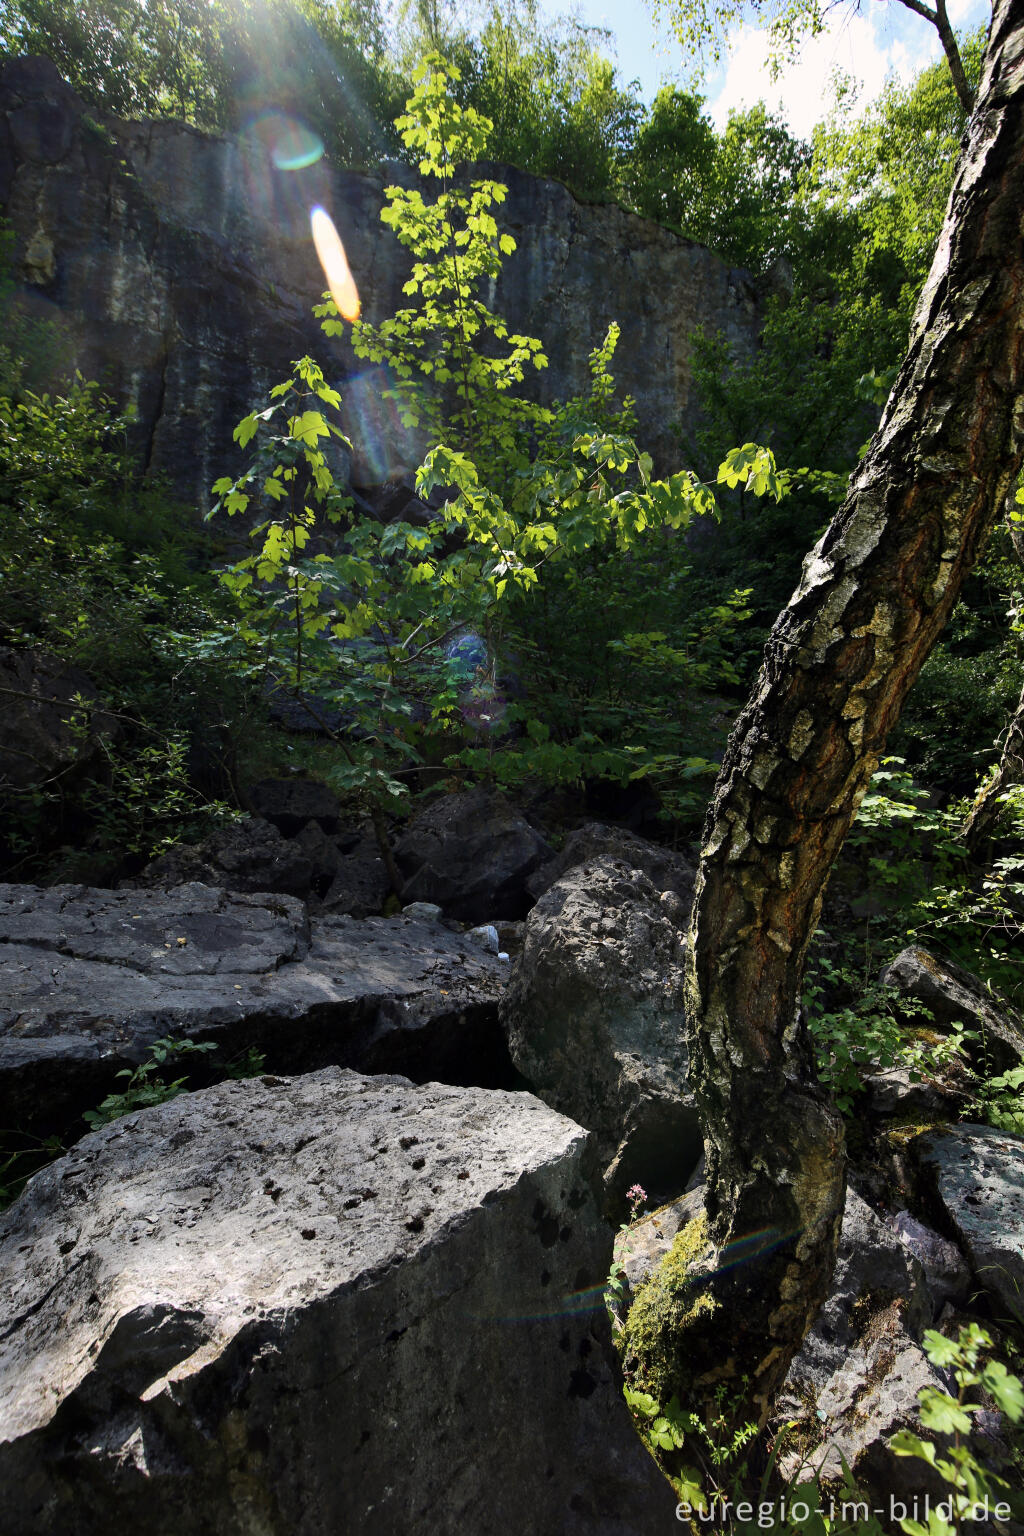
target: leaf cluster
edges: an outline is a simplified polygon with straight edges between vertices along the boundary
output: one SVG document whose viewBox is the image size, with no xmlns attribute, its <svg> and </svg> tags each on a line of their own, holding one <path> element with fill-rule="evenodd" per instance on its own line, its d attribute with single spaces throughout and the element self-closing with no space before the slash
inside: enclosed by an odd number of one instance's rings
<svg viewBox="0 0 1024 1536">
<path fill-rule="evenodd" d="M 934 1330 L 925 1331 L 924 1344 L 931 1362 L 954 1376 L 958 1395 L 935 1387 L 924 1387 L 917 1396 L 922 1427 L 941 1438 L 937 1441 L 901 1429 L 889 1443 L 897 1455 L 919 1459 L 932 1468 L 949 1488 L 948 1498 L 930 1507 L 926 1522 L 915 1519 L 901 1519 L 900 1524 L 907 1536 L 956 1536 L 984 1510 L 984 1518 L 1007 1519 L 1024 1511 L 1024 1497 L 977 1456 L 969 1441 L 975 1416 L 982 1410 L 982 1403 L 970 1401 L 972 1394 L 984 1393 L 1015 1426 L 1024 1419 L 1024 1385 L 999 1359 L 982 1358 L 992 1350 L 992 1337 L 975 1322 L 961 1328 L 955 1341 Z"/>
</svg>

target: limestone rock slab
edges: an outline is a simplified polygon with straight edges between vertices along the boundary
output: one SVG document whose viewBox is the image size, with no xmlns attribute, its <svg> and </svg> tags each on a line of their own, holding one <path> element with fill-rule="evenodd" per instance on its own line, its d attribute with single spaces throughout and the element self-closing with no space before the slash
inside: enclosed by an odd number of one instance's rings
<svg viewBox="0 0 1024 1536">
<path fill-rule="evenodd" d="M 431 1536 L 447 1531 L 625 1536 L 673 1527 L 674 1496 L 635 1437 L 611 1364 L 599 1286 L 610 1259 L 611 1236 L 594 1209 L 585 1134 L 529 1095 L 426 1085 L 329 1069 L 302 1077 L 225 1084 L 128 1117 L 90 1136 L 34 1179 L 0 1224 L 0 1480 L 18 1496 L 5 1502 L 5 1536 L 105 1536 L 115 1528 L 171 1536 Z"/>
<path fill-rule="evenodd" d="M 287 896 L 236 894 L 193 883 L 171 889 L 114 891 L 81 887 L 0 886 L 0 1123 L 28 1131 L 62 1131 L 115 1087 L 116 1072 L 143 1059 L 152 1041 L 165 1036 L 214 1041 L 221 1062 L 252 1046 L 263 1052 L 271 1071 L 301 1071 L 333 1064 L 495 1086 L 510 1081 L 507 1053 L 496 1010 L 508 967 L 438 924 L 406 919 L 308 918 L 304 904 Z"/>
</svg>

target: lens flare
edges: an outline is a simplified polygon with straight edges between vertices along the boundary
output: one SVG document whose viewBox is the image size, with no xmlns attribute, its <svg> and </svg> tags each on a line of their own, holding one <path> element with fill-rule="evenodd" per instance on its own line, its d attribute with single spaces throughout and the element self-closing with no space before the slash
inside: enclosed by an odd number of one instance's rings
<svg viewBox="0 0 1024 1536">
<path fill-rule="evenodd" d="M 302 122 L 280 111 L 268 110 L 259 115 L 250 125 L 250 132 L 263 146 L 278 169 L 292 171 L 304 169 L 318 162 L 324 156 L 324 145 L 320 138 Z"/>
<path fill-rule="evenodd" d="M 351 324 L 358 320 L 361 308 L 357 288 L 348 263 L 343 244 L 331 218 L 324 208 L 318 205 L 311 211 L 311 226 L 314 245 L 326 278 L 329 291 L 340 315 Z"/>
</svg>

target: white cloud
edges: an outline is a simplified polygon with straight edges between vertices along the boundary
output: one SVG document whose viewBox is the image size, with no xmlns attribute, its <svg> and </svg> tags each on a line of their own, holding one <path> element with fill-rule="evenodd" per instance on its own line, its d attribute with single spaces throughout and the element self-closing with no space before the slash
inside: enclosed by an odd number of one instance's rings
<svg viewBox="0 0 1024 1536">
<path fill-rule="evenodd" d="M 772 83 L 767 63 L 768 43 L 765 34 L 748 28 L 741 29 L 732 40 L 721 86 L 709 104 L 716 126 L 724 126 L 730 110 L 763 101 L 785 118 L 794 134 L 805 138 L 829 110 L 832 99 L 832 79 L 837 70 L 853 78 L 860 87 L 858 99 L 863 104 L 875 98 L 891 75 L 906 83 L 923 67 L 940 55 L 936 33 L 921 19 L 895 7 L 874 6 L 868 14 L 852 13 L 847 5 L 834 11 L 832 26 L 820 36 L 803 42 L 796 63 L 786 67 L 778 80 Z M 963 4 L 976 7 L 976 0 L 963 0 Z"/>
<path fill-rule="evenodd" d="M 989 6 L 979 7 L 978 0 L 947 0 L 947 16 L 953 27 L 958 29 L 968 27 L 972 30 L 988 20 Z"/>
</svg>

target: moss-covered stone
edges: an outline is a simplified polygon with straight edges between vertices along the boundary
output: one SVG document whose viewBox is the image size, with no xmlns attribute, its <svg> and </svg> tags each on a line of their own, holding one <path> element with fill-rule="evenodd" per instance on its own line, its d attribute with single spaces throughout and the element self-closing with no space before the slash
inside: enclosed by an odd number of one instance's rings
<svg viewBox="0 0 1024 1536">
<path fill-rule="evenodd" d="M 711 1254 L 706 1217 L 703 1213 L 679 1231 L 671 1248 L 653 1274 L 639 1287 L 620 1336 L 624 1374 L 633 1387 L 648 1392 L 663 1405 L 678 1391 L 685 1374 L 685 1338 L 688 1325 L 695 1319 L 715 1309 L 717 1305 L 705 1287 L 700 1263 Z"/>
</svg>

